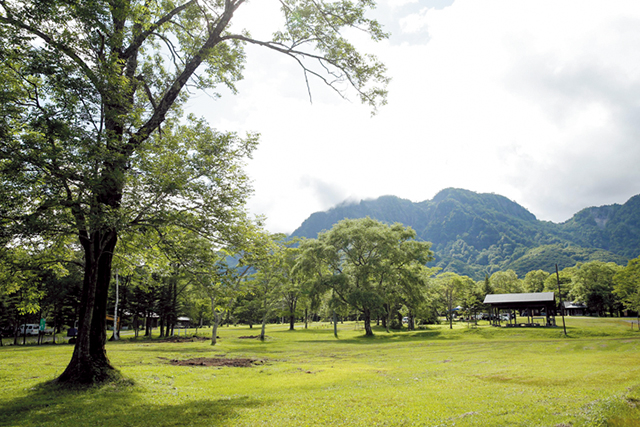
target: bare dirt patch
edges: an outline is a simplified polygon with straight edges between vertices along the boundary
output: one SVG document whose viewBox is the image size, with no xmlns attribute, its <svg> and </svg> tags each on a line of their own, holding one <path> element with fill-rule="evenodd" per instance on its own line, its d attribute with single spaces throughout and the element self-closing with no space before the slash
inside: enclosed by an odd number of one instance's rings
<svg viewBox="0 0 640 427">
<path fill-rule="evenodd" d="M 265 362 L 262 360 L 250 358 L 237 358 L 233 359 L 227 358 L 217 358 L 215 357 L 211 358 L 199 357 L 201 358 L 196 358 L 181 360 L 174 359 L 169 361 L 170 365 L 181 366 L 201 366 L 232 367 L 250 367 L 254 365 L 260 365 Z"/>
</svg>

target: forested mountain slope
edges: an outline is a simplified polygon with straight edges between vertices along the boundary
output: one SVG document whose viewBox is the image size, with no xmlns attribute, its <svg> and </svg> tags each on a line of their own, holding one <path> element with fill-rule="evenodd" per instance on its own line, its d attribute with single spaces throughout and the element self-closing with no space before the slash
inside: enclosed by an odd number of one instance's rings
<svg viewBox="0 0 640 427">
<path fill-rule="evenodd" d="M 441 191 L 431 200 L 416 203 L 393 196 L 384 196 L 374 200 L 364 200 L 358 203 L 339 205 L 325 212 L 315 212 L 291 235 L 303 237 L 315 238 L 319 232 L 330 229 L 332 225 L 344 218 L 359 218 L 368 216 L 388 223 L 399 222 L 414 229 L 419 239 L 432 242 L 436 257 L 435 264 L 447 271 L 468 275 L 478 280 L 497 270 L 514 269 L 521 276 L 534 269 L 553 270 L 556 263 L 561 268 L 572 266 L 579 262 L 595 260 L 612 261 L 622 264 L 640 254 L 640 196 L 635 196 L 623 205 L 616 205 L 588 208 L 579 212 L 570 220 L 561 224 L 537 220 L 533 214 L 518 204 L 502 196 L 494 194 L 482 194 L 460 189 L 449 188 Z"/>
</svg>

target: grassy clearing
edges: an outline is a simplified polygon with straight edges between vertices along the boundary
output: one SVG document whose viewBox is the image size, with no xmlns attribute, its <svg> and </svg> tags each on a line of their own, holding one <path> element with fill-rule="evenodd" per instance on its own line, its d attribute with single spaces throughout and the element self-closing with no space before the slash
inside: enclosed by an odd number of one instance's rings
<svg viewBox="0 0 640 427">
<path fill-rule="evenodd" d="M 108 343 L 109 358 L 131 381 L 83 391 L 59 390 L 42 384 L 60 374 L 71 356 L 71 345 L 2 347 L 0 353 L 0 425 L 23 426 L 203 426 L 308 425 L 549 426 L 640 425 L 640 412 L 632 406 L 640 400 L 640 334 L 622 319 L 568 318 L 569 339 L 562 336 L 562 329 L 511 329 L 483 326 L 473 329 L 457 324 L 452 331 L 445 325 L 414 332 L 387 333 L 378 329 L 374 338 L 363 338 L 363 331 L 350 322 L 340 326 L 340 340 L 335 340 L 330 326 L 315 324 L 308 330 L 287 331 L 285 326 L 268 326 L 268 341 L 238 338 L 258 333 L 246 327 L 220 329 L 220 343 L 212 348 L 207 341 L 174 343 L 140 339 Z M 253 358 L 259 361 L 251 368 L 183 366 L 172 366 L 168 361 L 199 357 Z"/>
</svg>

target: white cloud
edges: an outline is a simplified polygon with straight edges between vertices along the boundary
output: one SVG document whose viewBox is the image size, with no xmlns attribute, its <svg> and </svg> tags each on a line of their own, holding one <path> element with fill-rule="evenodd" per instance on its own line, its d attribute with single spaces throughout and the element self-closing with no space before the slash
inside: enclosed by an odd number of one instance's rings
<svg viewBox="0 0 640 427">
<path fill-rule="evenodd" d="M 399 8 L 408 4 L 414 4 L 418 3 L 418 0 L 385 0 L 384 3 L 388 5 L 390 8 L 395 9 Z"/>
<path fill-rule="evenodd" d="M 428 21 L 427 13 L 430 11 L 427 7 L 415 13 L 410 14 L 398 20 L 403 33 L 416 33 L 427 30 L 427 19 Z"/>
<path fill-rule="evenodd" d="M 340 197 L 355 195 L 362 198 L 391 194 L 417 201 L 428 199 L 443 188 L 452 186 L 501 194 L 524 205 L 541 219 L 563 221 L 584 206 L 623 202 L 640 191 L 639 161 L 640 111 L 640 3 L 633 1 L 496 1 L 458 0 L 452 2 L 387 2 L 381 3 L 380 18 L 388 28 L 411 30 L 411 38 L 399 31 L 391 40 L 376 44 L 361 37 L 357 40 L 364 50 L 373 52 L 387 64 L 391 78 L 389 102 L 374 118 L 355 99 L 348 103 L 317 82 L 312 83 L 313 105 L 309 101 L 302 73 L 292 60 L 254 47 L 249 48 L 245 80 L 238 85 L 241 94 L 202 107 L 202 102 L 193 107 L 196 112 L 206 111 L 210 122 L 221 129 L 261 131 L 263 141 L 248 169 L 257 189 L 249 207 L 256 213 L 266 213 L 271 231 L 292 231 L 314 211 L 328 209 Z M 276 7 L 244 18 L 246 27 L 254 28 L 254 16 L 275 16 Z M 266 24 L 259 24 L 258 31 L 272 31 Z"/>
</svg>

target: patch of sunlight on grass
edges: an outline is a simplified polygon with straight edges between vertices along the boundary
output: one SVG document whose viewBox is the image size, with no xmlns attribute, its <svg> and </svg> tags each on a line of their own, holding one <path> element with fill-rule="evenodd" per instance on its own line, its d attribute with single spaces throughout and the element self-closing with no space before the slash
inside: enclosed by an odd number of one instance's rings
<svg viewBox="0 0 640 427">
<path fill-rule="evenodd" d="M 568 337 L 563 336 L 562 328 L 494 328 L 483 323 L 475 329 L 464 324 L 431 326 L 418 331 L 386 331 L 376 327 L 374 338 L 364 338 L 361 324 L 350 322 L 339 325 L 339 339 L 334 339 L 332 325 L 314 322 L 309 329 L 287 330 L 286 325 L 268 325 L 266 342 L 244 337 L 257 335 L 257 330 L 246 327 L 224 327 L 219 330 L 220 342 L 212 347 L 208 341 L 169 342 L 156 339 L 127 339 L 106 344 L 110 359 L 132 383 L 123 382 L 81 391 L 71 391 L 42 385 L 60 374 L 71 357 L 71 345 L 25 346 L 0 347 L 0 425 L 18 426 L 236 426 L 279 425 L 334 425 L 545 426 L 640 425 L 640 369 L 639 334 L 619 319 L 567 318 Z M 198 357 L 251 358 L 257 362 L 251 367 L 175 366 L 168 362 Z M 198 331 L 202 337 L 211 333 L 208 329 Z"/>
</svg>

